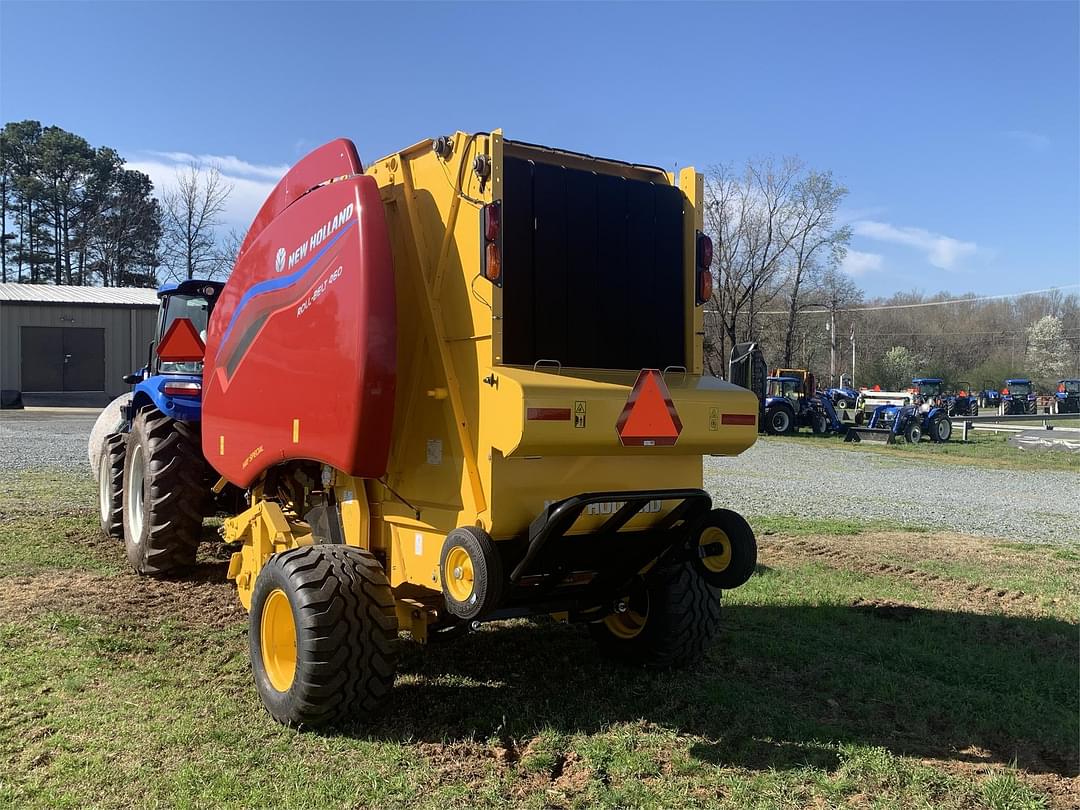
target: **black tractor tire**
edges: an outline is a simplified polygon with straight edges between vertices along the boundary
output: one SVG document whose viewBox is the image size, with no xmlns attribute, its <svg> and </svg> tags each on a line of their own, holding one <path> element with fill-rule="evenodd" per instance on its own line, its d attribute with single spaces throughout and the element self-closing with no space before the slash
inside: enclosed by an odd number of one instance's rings
<svg viewBox="0 0 1080 810">
<path fill-rule="evenodd" d="M 121 433 L 114 433 L 107 436 L 103 443 L 98 464 L 99 510 L 100 525 L 104 536 L 119 539 L 124 536 L 123 523 L 123 479 L 125 460 L 126 436 Z"/>
<path fill-rule="evenodd" d="M 278 722 L 292 726 L 322 727 L 343 725 L 369 719 L 383 706 L 392 688 L 397 666 L 397 620 L 393 595 L 381 564 L 369 551 L 340 544 L 322 544 L 298 548 L 272 555 L 261 569 L 252 594 L 249 631 L 250 660 L 257 690 L 267 711 Z"/>
<path fill-rule="evenodd" d="M 627 614 L 613 614 L 607 619 L 591 623 L 587 627 L 602 655 L 624 664 L 660 669 L 678 668 L 699 662 L 720 628 L 721 592 L 707 583 L 687 561 L 662 566 L 635 580 L 628 598 Z M 634 613 L 642 618 L 641 623 L 627 630 L 623 617 L 634 612 L 636 608 L 644 613 Z"/>
<path fill-rule="evenodd" d="M 790 408 L 782 406 L 776 406 L 767 410 L 765 418 L 766 430 L 770 435 L 787 435 L 795 431 L 795 422 L 794 415 Z"/>
<path fill-rule="evenodd" d="M 161 576 L 181 570 L 194 564 L 203 520 L 204 504 L 207 497 L 204 478 L 205 462 L 202 455 L 199 426 L 174 420 L 148 405 L 135 416 L 127 442 L 123 475 L 123 531 L 128 560 L 139 574 Z"/>
<path fill-rule="evenodd" d="M 948 442 L 951 437 L 952 429 L 952 422 L 948 417 L 942 416 L 937 416 L 931 423 L 929 432 L 931 440 L 936 443 L 943 443 Z"/>
<path fill-rule="evenodd" d="M 844 397 L 839 397 L 836 402 L 836 408 L 847 410 L 855 407 L 855 403 L 849 399 Z"/>
<path fill-rule="evenodd" d="M 979 404 L 973 401 L 970 406 L 969 411 L 969 416 L 979 416 L 979 408 L 980 408 Z"/>
<path fill-rule="evenodd" d="M 907 442 L 911 444 L 919 444 L 922 437 L 922 430 L 916 418 L 913 418 L 904 431 L 904 436 Z"/>
<path fill-rule="evenodd" d="M 440 582 L 449 613 L 463 620 L 470 621 L 487 613 L 498 606 L 501 601 L 505 583 L 504 571 L 501 558 L 490 535 L 484 530 L 474 526 L 465 526 L 453 530 L 446 536 L 440 555 Z M 449 564 L 454 570 L 461 567 L 453 564 L 452 557 L 460 557 L 464 554 L 469 567 L 467 578 L 455 577 L 455 571 L 447 569 Z"/>
<path fill-rule="evenodd" d="M 827 418 L 822 414 L 816 413 L 811 416 L 811 428 L 814 435 L 826 435 L 829 431 L 829 424 Z"/>
</svg>

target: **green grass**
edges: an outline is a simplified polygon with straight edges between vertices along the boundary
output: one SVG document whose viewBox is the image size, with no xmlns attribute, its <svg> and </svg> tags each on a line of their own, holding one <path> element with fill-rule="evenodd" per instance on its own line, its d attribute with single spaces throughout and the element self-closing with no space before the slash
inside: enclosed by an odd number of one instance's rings
<svg viewBox="0 0 1080 810">
<path fill-rule="evenodd" d="M 1080 471 L 1080 454 L 1061 451 L 1033 451 L 1020 449 L 1008 444 L 1009 435 L 972 432 L 967 443 L 960 441 L 959 426 L 954 428 L 953 441 L 941 444 L 925 440 L 916 445 L 907 444 L 902 439 L 891 445 L 869 442 L 845 443 L 840 436 L 818 437 L 806 432 L 780 437 L 761 437 L 767 442 L 803 441 L 822 444 L 831 447 L 839 447 L 854 453 L 870 453 L 923 463 L 970 465 L 999 469 L 1067 471 Z"/>
<path fill-rule="evenodd" d="M 97 540 L 91 488 L 61 475 L 0 477 L 0 571 L 21 573 L 0 580 L 0 806 L 23 807 L 627 807 L 860 807 L 1031 808 L 1050 805 L 1038 781 L 1075 774 L 1078 760 L 1077 624 L 1048 615 L 1021 616 L 941 609 L 937 592 L 900 578 L 829 567 L 812 561 L 765 563 L 749 584 L 725 596 L 725 631 L 703 664 L 686 672 L 650 673 L 616 667 L 599 660 L 587 635 L 580 628 L 519 622 L 490 627 L 452 643 L 425 648 L 404 640 L 398 680 L 385 715 L 366 727 L 324 734 L 298 732 L 275 725 L 261 709 L 248 671 L 246 619 L 233 613 L 219 562 L 204 562 L 198 582 L 153 586 L 199 603 L 190 606 L 132 601 L 119 545 Z M 68 498 L 64 523 L 32 505 L 58 486 L 89 502 Z M 72 589 L 95 589 L 96 599 L 72 605 Z M 47 555 L 15 548 L 27 542 L 53 547 Z"/>
<path fill-rule="evenodd" d="M 820 535 L 835 536 L 846 536 L 885 531 L 922 531 L 923 529 L 888 520 L 864 520 L 840 518 L 819 518 L 784 515 L 760 516 L 755 515 L 746 517 L 757 535 L 765 535 L 780 534 L 788 536 Z"/>
</svg>

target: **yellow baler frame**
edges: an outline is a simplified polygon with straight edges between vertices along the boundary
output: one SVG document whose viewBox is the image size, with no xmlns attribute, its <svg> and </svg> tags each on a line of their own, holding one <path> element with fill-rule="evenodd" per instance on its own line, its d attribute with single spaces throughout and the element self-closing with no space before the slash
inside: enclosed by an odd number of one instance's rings
<svg viewBox="0 0 1080 810">
<path fill-rule="evenodd" d="M 441 592 L 439 558 L 444 537 L 457 526 L 478 526 L 499 540 L 520 536 L 546 503 L 589 491 L 701 488 L 703 453 L 735 454 L 754 442 L 757 424 L 726 424 L 726 413 L 757 414 L 757 401 L 752 393 L 703 377 L 703 311 L 695 302 L 696 233 L 702 228 L 703 177 L 690 167 L 671 174 L 656 168 L 603 160 L 506 140 L 499 129 L 490 133 L 454 133 L 448 158 L 435 153 L 430 139 L 368 164 L 366 172 L 377 181 L 391 236 L 398 292 L 398 380 L 394 430 L 387 475 L 378 481 L 356 479 L 334 470 L 333 485 L 347 543 L 371 549 L 383 558 L 389 581 L 402 604 L 398 612 L 418 632 L 417 605 L 425 604 L 429 621 Z M 682 193 L 686 367 L 664 371 L 684 427 L 675 447 L 623 447 L 615 440 L 614 425 L 636 376 L 636 372 L 502 366 L 503 290 L 481 277 L 481 209 L 503 196 L 503 160 L 506 155 L 553 161 L 598 172 L 676 186 Z M 249 548 L 229 568 L 246 606 L 259 568 L 272 551 L 311 540 L 309 528 L 254 497 L 252 509 L 226 523 L 226 539 L 243 539 Z M 525 420 L 525 407 L 555 405 L 587 408 L 582 426 Z M 575 524 L 575 533 L 598 528 L 604 515 L 588 513 Z M 645 528 L 660 515 L 641 513 L 626 528 Z M 472 169 L 480 156 L 491 169 L 485 178 Z"/>
</svg>

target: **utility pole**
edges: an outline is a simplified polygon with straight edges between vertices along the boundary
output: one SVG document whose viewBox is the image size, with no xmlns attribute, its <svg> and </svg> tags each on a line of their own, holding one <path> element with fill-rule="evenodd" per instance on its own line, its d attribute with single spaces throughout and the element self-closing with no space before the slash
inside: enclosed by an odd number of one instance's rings
<svg viewBox="0 0 1080 810">
<path fill-rule="evenodd" d="M 850 338 L 851 344 L 851 387 L 855 388 L 856 384 L 855 380 L 856 368 L 856 352 L 855 329 L 854 322 L 851 328 Z"/>
<path fill-rule="evenodd" d="M 829 323 L 830 341 L 830 375 L 831 385 L 837 386 L 837 334 L 836 313 L 835 309 L 830 309 L 830 319 Z"/>
</svg>

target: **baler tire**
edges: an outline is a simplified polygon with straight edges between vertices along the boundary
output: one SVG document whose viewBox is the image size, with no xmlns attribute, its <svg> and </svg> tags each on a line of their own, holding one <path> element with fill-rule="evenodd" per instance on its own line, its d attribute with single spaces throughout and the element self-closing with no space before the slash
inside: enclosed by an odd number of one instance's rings
<svg viewBox="0 0 1080 810">
<path fill-rule="evenodd" d="M 712 587 L 724 590 L 731 590 L 745 584 L 755 572 L 757 563 L 757 544 L 752 528 L 743 516 L 731 510 L 717 508 L 709 511 L 691 530 L 692 550 L 696 553 L 691 562 L 698 574 Z M 711 545 L 715 545 L 720 553 L 709 556 L 704 555 Z"/>
<path fill-rule="evenodd" d="M 204 483 L 204 463 L 198 425 L 173 420 L 149 405 L 136 415 L 127 439 L 123 480 L 123 534 L 129 562 L 138 573 L 153 576 L 164 576 L 194 565 L 203 519 L 203 508 L 207 495 Z M 137 497 L 133 491 L 132 481 L 141 481 L 142 491 Z M 133 475 L 134 464 L 141 464 L 141 470 Z"/>
<path fill-rule="evenodd" d="M 393 594 L 380 562 L 367 550 L 340 544 L 322 544 L 291 549 L 271 556 L 260 570 L 252 596 L 249 635 L 251 664 L 257 690 L 268 713 L 282 725 L 314 727 L 337 726 L 367 720 L 380 710 L 392 689 L 397 667 L 397 620 Z M 264 610 L 273 594 L 284 594 L 290 609 L 294 635 L 293 668 L 283 689 L 277 688 L 268 669 L 264 652 Z M 272 661 L 279 650 L 267 650 Z"/>
<path fill-rule="evenodd" d="M 703 658 L 708 645 L 718 633 L 721 607 L 721 592 L 707 583 L 688 562 L 683 562 L 655 569 L 638 582 L 648 595 L 648 611 L 640 631 L 630 637 L 616 635 L 605 620 L 589 623 L 588 628 L 602 655 L 621 663 L 659 669 L 677 668 L 694 664 Z"/>
<path fill-rule="evenodd" d="M 126 436 L 121 433 L 112 433 L 104 439 L 99 461 L 98 476 L 99 498 L 99 515 L 102 532 L 108 537 L 119 539 L 124 537 L 123 520 L 123 479 L 125 459 Z"/>
<path fill-rule="evenodd" d="M 503 564 L 499 553 L 487 532 L 475 526 L 464 526 L 453 530 L 446 536 L 440 555 L 439 568 L 443 594 L 449 612 L 460 619 L 471 621 L 496 608 L 501 601 L 505 583 Z M 462 549 L 470 566 L 471 591 L 462 598 L 456 598 L 450 586 L 451 575 L 447 571 L 448 560 L 454 549 Z"/>
</svg>

